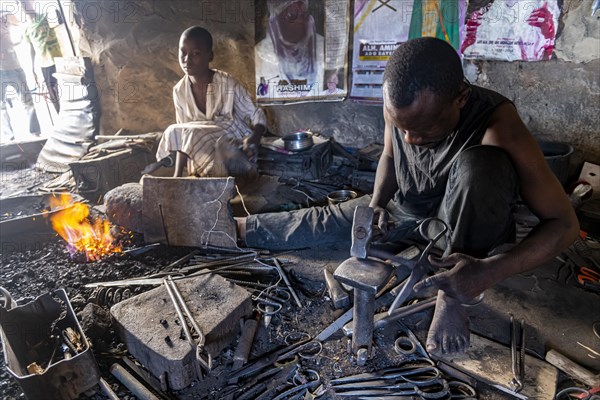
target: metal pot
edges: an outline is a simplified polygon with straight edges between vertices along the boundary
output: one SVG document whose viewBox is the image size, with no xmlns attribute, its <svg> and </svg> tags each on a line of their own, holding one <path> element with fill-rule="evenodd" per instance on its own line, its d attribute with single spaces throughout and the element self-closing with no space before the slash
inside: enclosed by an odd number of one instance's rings
<svg viewBox="0 0 600 400">
<path fill-rule="evenodd" d="M 358 194 L 354 191 L 350 190 L 344 190 L 337 190 L 332 192 L 328 194 L 327 198 L 330 205 L 333 205 L 338 204 L 342 202 L 356 198 Z"/>
<path fill-rule="evenodd" d="M 289 135 L 284 136 L 282 139 L 284 143 L 284 148 L 289 151 L 301 151 L 306 150 L 312 147 L 314 142 L 313 143 L 312 133 L 304 131 L 300 131 Z"/>
</svg>

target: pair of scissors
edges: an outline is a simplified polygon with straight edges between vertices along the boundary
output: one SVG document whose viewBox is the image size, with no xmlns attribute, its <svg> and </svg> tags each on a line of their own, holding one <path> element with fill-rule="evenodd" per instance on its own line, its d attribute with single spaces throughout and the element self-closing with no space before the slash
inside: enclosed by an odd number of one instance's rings
<svg viewBox="0 0 600 400">
<path fill-rule="evenodd" d="M 416 336 L 402 321 L 398 320 L 397 322 L 400 328 L 399 336 L 397 338 L 394 343 L 394 349 L 396 353 L 403 357 L 404 360 L 411 360 L 417 358 L 429 358 L 429 355 Z"/>
<path fill-rule="evenodd" d="M 384 368 L 373 372 L 361 373 L 331 380 L 330 383 L 335 390 L 340 389 L 348 389 L 359 388 L 369 382 L 375 382 L 382 385 L 384 381 L 398 382 L 402 381 L 417 386 L 426 386 L 430 383 L 443 378 L 441 372 L 430 358 L 418 357 L 401 363 L 397 366 Z"/>
<path fill-rule="evenodd" d="M 388 313 L 390 316 L 396 308 L 407 300 L 408 296 L 412 293 L 414 285 L 422 279 L 427 273 L 431 267 L 427 257 L 435 244 L 444 236 L 448 229 L 447 223 L 440 219 L 435 217 L 431 217 L 420 221 L 418 227 L 418 231 L 423 239 L 429 241 L 427 245 L 419 257 L 415 264 L 411 267 L 409 263 L 404 264 L 411 268 L 411 274 L 389 308 Z M 429 233 L 430 227 L 435 229 L 435 224 L 439 224 L 438 232 L 432 238 Z"/>
<path fill-rule="evenodd" d="M 430 380 L 420 385 L 408 382 L 391 382 L 385 385 L 372 386 L 367 383 L 363 383 L 359 386 L 357 385 L 350 390 L 346 391 L 339 391 L 339 387 L 334 387 L 336 396 L 345 397 L 355 397 L 368 398 L 372 397 L 383 398 L 406 398 L 409 396 L 416 396 L 423 399 L 438 399 L 445 398 L 449 392 L 449 386 L 446 380 L 442 378 Z"/>
</svg>

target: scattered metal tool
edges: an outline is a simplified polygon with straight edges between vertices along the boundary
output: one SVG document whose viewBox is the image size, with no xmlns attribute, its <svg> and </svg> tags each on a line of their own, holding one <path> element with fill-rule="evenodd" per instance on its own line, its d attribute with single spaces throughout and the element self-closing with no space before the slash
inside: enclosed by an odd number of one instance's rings
<svg viewBox="0 0 600 400">
<path fill-rule="evenodd" d="M 110 368 L 111 374 L 116 378 L 132 392 L 137 398 L 147 400 L 158 400 L 160 399 L 156 396 L 124 368 L 120 364 L 114 363 Z"/>
<path fill-rule="evenodd" d="M 163 283 L 171 299 L 187 340 L 190 345 L 195 351 L 196 361 L 195 366 L 197 375 L 199 380 L 203 379 L 202 369 L 209 371 L 212 369 L 212 356 L 208 353 L 204 347 L 205 343 L 205 337 L 184 300 L 176 284 L 169 274 Z M 198 337 L 195 342 L 186 321 L 186 315 L 188 320 Z"/>
<path fill-rule="evenodd" d="M 394 348 L 398 354 L 403 356 L 407 360 L 418 358 L 429 358 L 429 355 L 416 336 L 401 320 L 396 321 L 399 326 L 400 334 L 396 340 L 394 346 Z"/>
<path fill-rule="evenodd" d="M 374 330 L 381 329 L 393 322 L 398 321 L 402 318 L 435 306 L 437 297 L 432 297 L 432 298 L 424 300 L 398 308 L 394 312 L 391 316 L 386 311 L 374 315 Z M 353 328 L 352 324 L 348 323 L 342 327 L 345 336 L 350 337 L 353 335 Z"/>
<path fill-rule="evenodd" d="M 280 276 L 284 281 L 287 287 L 299 308 L 302 308 L 302 303 L 301 303 L 299 298 L 292 286 L 289 280 L 278 259 L 273 257 L 273 261 L 275 265 L 275 267 L 278 272 Z"/>
<path fill-rule="evenodd" d="M 420 221 L 418 228 L 419 232 L 423 239 L 428 240 L 429 242 L 412 268 L 411 274 L 389 308 L 388 313 L 391 315 L 395 309 L 405 301 L 412 292 L 414 285 L 422 279 L 426 275 L 430 268 L 430 264 L 427 258 L 432 248 L 445 234 L 448 229 L 447 223 L 438 218 L 432 217 Z M 436 223 L 441 225 L 440 231 L 431 238 L 429 234 L 429 228 Z"/>
<path fill-rule="evenodd" d="M 255 360 L 238 370 L 233 372 L 229 379 L 241 379 L 255 374 L 267 367 L 272 365 L 277 362 L 280 363 L 293 357 L 304 349 L 306 345 L 312 341 L 311 337 L 307 334 L 303 333 L 292 343 L 290 342 L 288 334 L 288 340 L 286 340 L 287 345 L 259 358 L 260 359 Z"/>
<path fill-rule="evenodd" d="M 362 396 L 367 397 L 393 395 L 398 396 L 407 396 L 416 395 L 422 398 L 442 398 L 448 394 L 449 390 L 448 384 L 432 360 L 428 358 L 418 357 L 412 360 L 401 363 L 397 366 L 384 368 L 377 371 L 353 375 L 331 380 L 330 385 L 337 396 Z"/>
<path fill-rule="evenodd" d="M 512 390 L 516 393 L 522 390 L 524 383 L 525 344 L 524 321 L 516 322 L 514 317 L 511 313 L 510 317 L 511 327 L 511 359 L 513 378 L 509 383 Z"/>
<path fill-rule="evenodd" d="M 325 267 L 323 270 L 326 284 L 328 291 L 329 296 L 332 302 L 335 309 L 342 309 L 350 305 L 350 298 L 349 294 L 335 278 L 331 272 L 329 272 Z"/>
</svg>

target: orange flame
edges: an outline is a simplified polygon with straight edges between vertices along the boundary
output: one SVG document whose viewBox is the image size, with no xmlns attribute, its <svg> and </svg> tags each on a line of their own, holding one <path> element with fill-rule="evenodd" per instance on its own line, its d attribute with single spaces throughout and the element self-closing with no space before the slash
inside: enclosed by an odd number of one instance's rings
<svg viewBox="0 0 600 400">
<path fill-rule="evenodd" d="M 114 239 L 110 233 L 110 225 L 108 221 L 97 219 L 92 223 L 89 219 L 89 209 L 86 204 L 78 202 L 73 202 L 73 198 L 68 194 L 61 194 L 57 196 L 50 197 L 50 204 L 51 210 L 58 210 L 50 216 L 53 229 L 68 243 L 70 249 L 76 252 L 80 252 L 85 254 L 88 261 L 96 261 L 109 254 L 117 252 L 121 252 L 121 248 L 113 244 Z"/>
</svg>

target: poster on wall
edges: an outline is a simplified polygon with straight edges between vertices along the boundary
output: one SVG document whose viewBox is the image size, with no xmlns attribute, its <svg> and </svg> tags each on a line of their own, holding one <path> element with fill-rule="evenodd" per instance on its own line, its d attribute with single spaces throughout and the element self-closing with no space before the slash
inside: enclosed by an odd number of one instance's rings
<svg viewBox="0 0 600 400">
<path fill-rule="evenodd" d="M 256 0 L 256 23 L 255 66 L 257 103 L 264 105 L 290 103 L 328 101 L 342 101 L 347 95 L 347 61 L 349 29 L 349 0 Z"/>
<path fill-rule="evenodd" d="M 487 0 L 482 2 L 477 2 L 476 7 L 470 6 L 466 22 L 466 30 L 461 47 L 461 51 L 466 59 L 474 59 L 512 61 L 540 61 L 550 59 L 554 48 L 556 33 L 560 11 L 557 0 Z"/>
<path fill-rule="evenodd" d="M 461 41 L 462 27 L 466 12 L 466 0 L 356 0 L 354 4 L 354 29 L 352 69 L 352 84 L 350 97 L 353 101 L 366 104 L 382 104 L 382 93 L 383 73 L 388 59 L 397 46 L 409 39 L 420 37 L 435 37 L 448 41 L 458 52 Z"/>
</svg>

